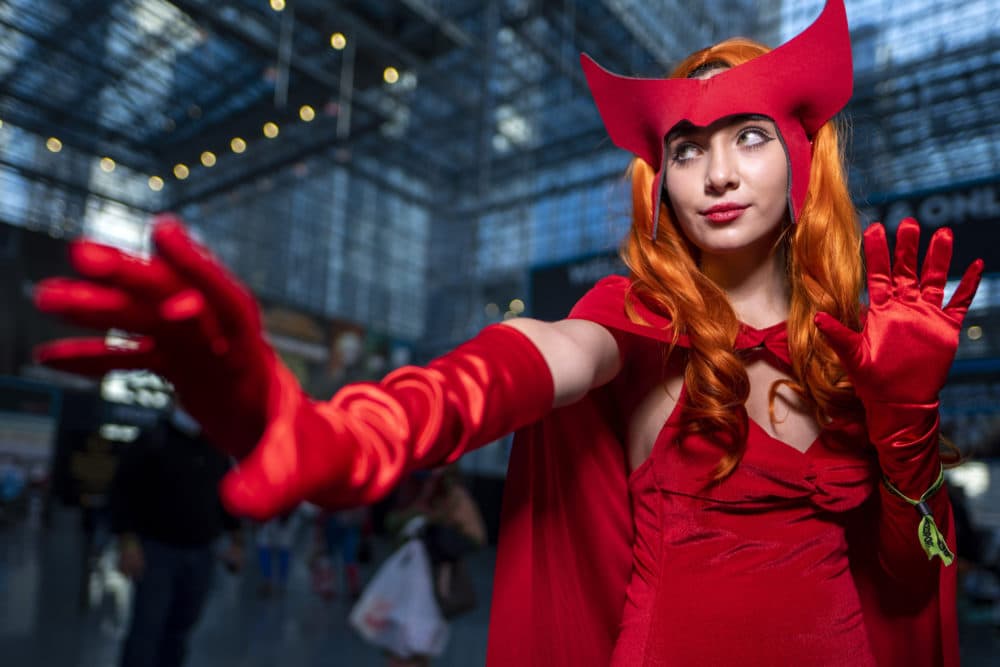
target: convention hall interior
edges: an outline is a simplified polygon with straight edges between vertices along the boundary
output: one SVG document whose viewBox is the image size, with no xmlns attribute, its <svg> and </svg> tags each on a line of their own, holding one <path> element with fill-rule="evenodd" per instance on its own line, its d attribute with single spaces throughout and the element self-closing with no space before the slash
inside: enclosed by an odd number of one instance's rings
<svg viewBox="0 0 1000 667">
<path fill-rule="evenodd" d="M 123 457 L 144 445 L 146 432 L 173 421 L 171 387 L 163 378 L 144 371 L 113 372 L 96 380 L 35 364 L 33 347 L 82 330 L 37 312 L 31 299 L 39 280 L 72 273 L 68 243 L 82 237 L 148 257 L 154 215 L 170 210 L 257 297 L 267 338 L 312 397 L 325 400 L 348 381 L 377 380 L 399 365 L 426 363 L 492 324 L 520 316 L 557 321 L 601 276 L 627 272 L 617 253 L 630 225 L 629 154 L 610 143 L 578 61 L 585 52 L 611 71 L 637 76 L 664 76 L 689 52 L 736 34 L 778 46 L 803 30 L 821 11 L 818 0 L 0 0 L 0 663 L 13 666 L 108 667 L 119 664 L 136 587 L 119 569 L 121 543 L 109 515 Z M 985 277 L 964 323 L 958 352 L 941 397 L 941 429 L 963 454 L 964 463 L 946 472 L 953 501 L 968 522 L 969 549 L 960 548 L 958 617 L 964 665 L 993 665 L 1000 642 L 1000 0 L 847 0 L 855 69 L 854 94 L 845 111 L 849 186 L 864 225 L 881 220 L 892 231 L 903 217 L 916 216 L 925 231 L 951 226 L 957 239 L 947 293 L 973 258 L 985 259 Z M 304 505 L 266 525 L 239 519 L 212 543 L 206 598 L 190 631 L 188 667 L 385 665 L 387 654 L 360 634 L 351 615 L 368 582 L 397 546 L 391 527 L 401 501 L 393 496 L 347 518 Z M 487 542 L 465 562 L 475 598 L 449 624 L 434 666 L 484 665 L 501 498 L 512 439 L 507 437 L 460 458 L 456 474 L 481 513 Z M 356 540 L 340 552 L 331 535 L 333 525 Z"/>
</svg>

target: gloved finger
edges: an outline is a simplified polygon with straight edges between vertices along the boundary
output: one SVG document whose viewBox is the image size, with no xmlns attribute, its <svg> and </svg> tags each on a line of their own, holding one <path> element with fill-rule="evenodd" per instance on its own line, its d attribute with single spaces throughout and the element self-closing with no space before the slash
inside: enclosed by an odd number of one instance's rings
<svg viewBox="0 0 1000 667">
<path fill-rule="evenodd" d="M 896 241 L 892 271 L 892 280 L 895 296 L 901 299 L 914 302 L 919 296 L 917 276 L 917 260 L 920 229 L 916 221 L 911 218 L 904 218 L 900 223 L 896 233 Z"/>
<path fill-rule="evenodd" d="M 160 311 L 163 321 L 164 344 L 182 353 L 195 354 L 205 351 L 221 359 L 229 350 L 229 344 L 212 312 L 208 307 L 201 293 L 194 289 L 187 289 L 173 296 L 161 304 Z"/>
<path fill-rule="evenodd" d="M 83 240 L 70 243 L 70 259 L 75 270 L 83 276 L 101 284 L 117 287 L 143 298 L 162 299 L 183 289 L 185 285 L 177 274 L 160 257 L 154 257 L 148 260 L 123 252 L 119 249 L 89 241 Z"/>
<path fill-rule="evenodd" d="M 983 273 L 983 259 L 976 259 L 968 268 L 945 309 L 946 313 L 956 321 L 961 322 L 965 317 L 978 288 Z"/>
<path fill-rule="evenodd" d="M 107 338 L 96 338 L 61 339 L 36 346 L 33 351 L 33 357 L 39 363 L 62 370 L 88 376 L 100 376 L 117 369 L 128 370 L 147 369 L 157 372 L 162 363 L 151 338 L 145 337 L 129 340 L 127 345 L 117 346 L 108 345 Z"/>
<path fill-rule="evenodd" d="M 174 217 L 162 216 L 153 231 L 153 239 L 159 253 L 169 265 L 202 293 L 210 309 L 214 312 L 224 331 L 235 334 L 259 327 L 256 303 L 250 294 L 227 269 L 189 236 L 180 220 Z"/>
<path fill-rule="evenodd" d="M 134 299 L 127 293 L 116 288 L 102 286 L 91 282 L 58 277 L 43 280 L 35 287 L 34 300 L 36 307 L 43 312 L 56 315 L 85 327 L 97 329 L 110 329 L 115 328 L 142 333 L 150 333 L 156 329 L 157 324 L 155 312 L 147 303 Z"/>
<path fill-rule="evenodd" d="M 814 322 L 830 346 L 838 356 L 845 368 L 849 371 L 860 368 L 864 362 L 863 343 L 861 335 L 847 327 L 827 313 L 819 311 L 814 318 Z"/>
<path fill-rule="evenodd" d="M 928 303 L 940 308 L 943 301 L 943 292 L 946 284 L 948 271 L 951 260 L 953 243 L 953 232 L 948 228 L 943 228 L 935 232 L 931 239 L 921 272 L 920 281 L 921 298 Z"/>
<path fill-rule="evenodd" d="M 892 284 L 888 248 L 884 226 L 879 223 L 874 223 L 866 229 L 863 236 L 863 242 L 866 261 L 867 282 L 870 302 L 872 306 L 885 304 L 892 297 Z"/>
</svg>

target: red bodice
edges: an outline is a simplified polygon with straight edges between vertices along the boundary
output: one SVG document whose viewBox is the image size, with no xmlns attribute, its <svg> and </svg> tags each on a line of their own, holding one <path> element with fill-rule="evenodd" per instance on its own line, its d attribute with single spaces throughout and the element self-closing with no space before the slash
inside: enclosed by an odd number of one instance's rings
<svg viewBox="0 0 1000 667">
<path fill-rule="evenodd" d="M 769 436 L 759 425 L 750 424 L 746 455 L 734 473 L 719 485 L 703 484 L 722 455 L 721 449 L 679 429 L 681 407 L 677 407 L 660 432 L 649 458 L 629 475 L 625 468 L 629 418 L 660 378 L 649 370 L 665 365 L 663 352 L 672 343 L 687 348 L 686 336 L 675 337 L 667 319 L 632 299 L 641 323 L 626 316 L 628 278 L 610 277 L 599 282 L 575 307 L 570 317 L 604 324 L 619 340 L 626 366 L 615 380 L 517 434 L 506 485 L 491 616 L 488 663 L 491 667 L 662 666 L 684 667 L 800 665 L 804 667 L 903 665 L 911 667 L 956 667 L 958 663 L 954 567 L 931 571 L 916 557 L 886 564 L 882 558 L 900 555 L 917 530 L 912 515 L 882 504 L 895 501 L 876 489 L 877 469 L 863 431 L 826 430 L 805 454 Z M 735 346 L 786 364 L 788 352 L 783 327 L 740 331 Z M 955 541 L 945 506 L 941 513 L 949 543 Z"/>
<path fill-rule="evenodd" d="M 628 477 L 634 525 L 633 565 L 620 632 L 612 662 L 615 667 L 635 666 L 792 665 L 863 667 L 874 664 L 862 615 L 862 608 L 849 566 L 845 528 L 847 513 L 861 505 L 871 494 L 876 478 L 876 463 L 843 432 L 823 431 L 804 453 L 768 434 L 760 425 L 750 420 L 746 453 L 736 470 L 721 482 L 708 482 L 723 452 L 718 445 L 682 428 L 680 416 L 686 394 L 682 391 L 675 409 L 658 435 L 651 456 Z"/>
</svg>

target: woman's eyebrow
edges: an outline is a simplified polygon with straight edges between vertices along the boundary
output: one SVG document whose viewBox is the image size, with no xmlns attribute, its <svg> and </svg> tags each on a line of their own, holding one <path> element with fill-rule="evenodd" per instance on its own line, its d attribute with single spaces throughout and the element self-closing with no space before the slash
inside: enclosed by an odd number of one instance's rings
<svg viewBox="0 0 1000 667">
<path fill-rule="evenodd" d="M 668 144 L 679 139 L 688 138 L 707 131 L 707 128 L 701 128 L 690 124 L 686 124 L 676 128 L 667 134 L 665 142 Z"/>
</svg>

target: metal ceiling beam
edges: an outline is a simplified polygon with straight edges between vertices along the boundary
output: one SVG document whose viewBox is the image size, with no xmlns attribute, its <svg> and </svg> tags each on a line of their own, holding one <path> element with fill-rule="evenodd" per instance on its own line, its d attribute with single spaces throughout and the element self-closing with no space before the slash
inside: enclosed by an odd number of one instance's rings
<svg viewBox="0 0 1000 667">
<path fill-rule="evenodd" d="M 477 42 L 474 37 L 452 21 L 446 16 L 437 11 L 432 5 L 424 0 L 402 0 L 402 4 L 421 17 L 447 37 L 458 47 L 477 50 Z"/>
<path fill-rule="evenodd" d="M 385 36 L 378 30 L 369 25 L 366 20 L 355 13 L 341 1 L 336 1 L 338 24 L 342 22 L 347 25 L 349 30 L 355 32 L 363 38 L 363 44 L 374 46 L 377 50 L 395 55 L 406 68 L 418 75 L 419 80 L 418 86 L 432 90 L 458 107 L 475 108 L 479 101 L 472 95 L 463 95 L 463 92 L 447 86 L 442 86 L 432 77 L 423 77 L 419 75 L 430 67 L 431 63 L 397 41 Z"/>
<path fill-rule="evenodd" d="M 639 7 L 634 0 L 603 0 L 604 5 L 618 21 L 664 70 L 670 70 L 679 59 L 685 56 L 687 49 L 669 48 L 678 43 L 670 36 L 643 21 L 643 14 L 649 11 L 648 6 Z M 669 14 L 668 20 L 676 26 L 676 34 L 682 34 L 706 42 L 707 38 L 700 27 L 692 20 L 688 9 L 677 7 L 666 7 L 661 3 L 662 12 Z"/>
<path fill-rule="evenodd" d="M 249 47 L 260 55 L 271 58 L 276 56 L 276 42 L 273 43 L 246 29 L 229 21 L 210 5 L 191 0 L 171 0 L 172 4 L 192 18 L 196 22 L 203 21 L 209 25 L 214 32 L 231 37 Z M 329 74 L 324 70 L 301 59 L 293 58 L 290 64 L 291 69 L 334 92 L 339 88 L 339 78 Z"/>
<path fill-rule="evenodd" d="M 595 126 L 555 142 L 542 145 L 530 150 L 518 153 L 493 162 L 493 171 L 496 181 L 515 176 L 523 172 L 523 163 L 530 163 L 535 171 L 564 164 L 572 160 L 594 154 L 604 146 L 611 147 L 603 126 Z"/>
<path fill-rule="evenodd" d="M 15 76 L 7 76 L 0 86 L 0 98 L 7 97 L 39 110 L 43 116 L 40 121 L 30 120 L 23 116 L 18 120 L 26 128 L 44 132 L 57 133 L 53 128 L 61 128 L 67 125 L 63 119 L 72 119 L 71 125 L 79 128 L 84 135 L 95 139 L 104 136 L 112 137 L 134 153 L 146 153 L 143 147 L 136 142 L 133 135 L 117 130 L 106 128 L 95 122 L 90 122 L 72 115 L 72 111 L 78 110 L 78 105 L 71 103 L 55 106 L 37 97 L 30 97 L 22 93 L 14 91 L 9 85 L 17 80 Z M 60 45 L 42 36 L 20 32 L 36 44 L 43 47 L 58 50 Z M 0 24 L 18 31 L 16 26 L 0 18 Z M 112 81 L 116 75 L 101 67 L 101 71 Z M 86 86 L 80 86 L 87 89 L 86 96 L 91 100 L 94 95 L 93 89 Z M 95 67 L 87 63 L 80 63 L 91 72 Z M 83 149 L 84 144 L 76 143 Z"/>
<path fill-rule="evenodd" d="M 197 21 L 201 20 L 207 23 L 217 33 L 228 36 L 246 45 L 259 54 L 265 57 L 272 57 L 274 45 L 245 29 L 226 20 L 218 12 L 192 0 L 173 0 L 173 4 Z M 290 64 L 291 69 L 298 74 L 329 92 L 335 100 L 341 86 L 339 77 L 330 75 L 323 69 L 301 58 L 292 58 Z M 393 120 L 377 106 L 365 101 L 363 95 L 354 94 L 351 104 L 376 118 L 381 122 L 369 124 L 367 131 L 377 131 L 382 123 Z M 338 143 L 337 138 L 317 142 L 311 152 L 320 152 Z M 303 159 L 311 153 L 308 149 L 298 154 L 292 162 Z M 351 134 L 351 138 L 356 138 L 361 130 L 355 127 Z M 277 165 L 289 164 L 289 160 L 279 159 Z M 367 36 L 372 31 L 368 28 L 362 28 Z M 385 43 L 385 39 L 378 36 L 380 43 Z"/>
<path fill-rule="evenodd" d="M 32 44 L 23 52 L 18 54 L 20 57 L 16 66 L 7 72 L 0 80 L 0 89 L 5 88 L 11 80 L 15 79 L 23 69 L 22 65 L 30 65 L 45 58 L 45 49 L 61 50 L 57 45 L 61 46 L 70 35 L 76 32 L 81 24 L 91 25 L 106 17 L 110 8 L 109 4 L 101 0 L 80 3 L 73 7 L 64 20 L 55 25 L 46 37 L 25 30 L 24 26 L 15 25 L 0 15 L 0 25 L 32 39 Z"/>
<path fill-rule="evenodd" d="M 51 117 L 62 114 L 62 109 L 35 98 L 29 98 L 11 91 L 0 91 L 0 106 L 3 98 L 14 100 L 23 105 L 38 109 L 43 112 L 41 119 L 9 110 L 4 112 L 5 118 L 13 124 L 37 135 L 46 136 L 56 135 L 65 145 L 74 147 L 87 154 L 96 156 L 104 153 L 99 150 L 102 146 L 113 146 L 127 152 L 119 154 L 121 163 L 137 168 L 144 169 L 148 168 L 154 159 L 154 154 L 135 142 L 131 135 L 118 130 L 83 121 L 75 117 L 69 117 L 67 122 L 52 122 Z"/>
<path fill-rule="evenodd" d="M 32 182 L 41 182 L 84 197 L 96 197 L 108 201 L 113 202 L 142 213 L 151 214 L 156 212 L 144 204 L 115 197 L 106 193 L 95 191 L 85 184 L 68 180 L 57 176 L 53 176 L 51 172 L 43 171 L 24 165 L 13 162 L 0 155 L 0 166 L 4 167 L 21 174 L 28 180 Z"/>
<path fill-rule="evenodd" d="M 251 168 L 215 182 L 209 187 L 196 190 L 193 188 L 170 200 L 169 207 L 175 209 L 198 203 L 230 191 L 242 184 L 251 182 L 259 178 L 283 173 L 291 166 L 309 157 L 315 157 L 355 173 L 406 200 L 436 211 L 439 210 L 437 202 L 419 197 L 394 185 L 379 175 L 370 173 L 360 168 L 351 160 L 344 162 L 338 161 L 334 156 L 337 149 L 356 149 L 356 140 L 359 135 L 370 135 L 379 130 L 381 123 L 377 121 L 365 126 L 358 128 L 348 140 L 339 139 L 334 132 L 323 139 L 276 158 L 260 161 Z M 405 161 L 400 167 L 420 168 L 419 156 L 414 155 L 412 160 Z M 438 184 L 429 183 L 431 189 L 439 190 Z"/>
</svg>

